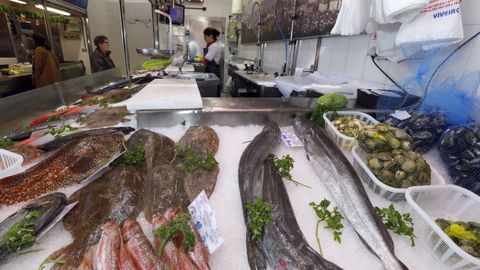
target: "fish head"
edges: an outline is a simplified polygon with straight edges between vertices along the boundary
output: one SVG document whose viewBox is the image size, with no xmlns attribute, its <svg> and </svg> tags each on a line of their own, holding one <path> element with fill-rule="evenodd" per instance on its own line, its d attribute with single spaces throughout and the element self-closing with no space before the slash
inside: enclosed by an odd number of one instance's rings
<svg viewBox="0 0 480 270">
<path fill-rule="evenodd" d="M 303 142 L 304 142 L 310 137 L 310 133 L 308 125 L 305 120 L 296 118 L 293 122 L 293 125 L 295 133 L 299 139 Z"/>
</svg>

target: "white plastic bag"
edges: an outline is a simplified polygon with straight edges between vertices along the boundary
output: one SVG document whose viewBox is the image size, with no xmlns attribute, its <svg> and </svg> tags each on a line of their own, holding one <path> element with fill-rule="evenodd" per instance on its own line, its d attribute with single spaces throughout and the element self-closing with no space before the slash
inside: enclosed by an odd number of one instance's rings
<svg viewBox="0 0 480 270">
<path fill-rule="evenodd" d="M 341 8 L 334 27 L 332 28 L 331 34 L 348 35 L 358 35 L 364 31 L 369 18 L 370 11 L 371 5 L 371 0 L 343 0 Z"/>
<path fill-rule="evenodd" d="M 424 9 L 429 4 L 429 0 L 383 0 L 383 13 L 386 18 L 387 22 L 391 23 L 398 22 L 409 22 Z"/>
<path fill-rule="evenodd" d="M 440 46 L 446 46 L 461 41 L 464 36 L 461 12 L 459 0 L 430 0 L 429 5 L 417 16 L 410 23 L 404 23 L 400 28 L 396 38 L 396 46 L 411 45 L 420 45 L 425 49 L 429 49 Z"/>
</svg>

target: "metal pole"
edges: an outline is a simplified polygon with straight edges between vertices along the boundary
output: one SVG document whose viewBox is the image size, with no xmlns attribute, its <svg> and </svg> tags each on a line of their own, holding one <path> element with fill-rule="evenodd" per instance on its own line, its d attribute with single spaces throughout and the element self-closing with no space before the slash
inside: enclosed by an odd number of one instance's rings
<svg viewBox="0 0 480 270">
<path fill-rule="evenodd" d="M 121 23 L 121 29 L 122 41 L 124 53 L 125 62 L 126 78 L 129 81 L 131 77 L 130 68 L 129 54 L 128 47 L 128 42 L 126 30 L 125 6 L 125 0 L 119 0 L 120 11 Z"/>
<path fill-rule="evenodd" d="M 91 35 L 89 25 L 88 17 L 83 17 L 81 18 L 82 22 L 82 26 L 84 34 L 84 42 L 86 42 L 85 46 L 88 51 L 89 56 L 90 70 L 94 70 L 93 69 L 92 61 L 91 60 L 93 55 L 92 48 Z"/>
<path fill-rule="evenodd" d="M 158 27 L 159 29 L 158 20 L 158 16 L 155 11 L 156 7 L 156 5 L 152 2 L 151 1 L 152 13 L 152 21 L 153 39 L 153 48 L 157 50 L 159 50 L 159 36 Z"/>
<path fill-rule="evenodd" d="M 292 65 L 295 65 L 294 61 L 296 61 L 295 58 L 295 53 L 294 51 L 296 48 L 293 37 L 294 33 L 295 19 L 296 19 L 297 5 L 296 7 L 297 0 L 294 0 L 293 7 L 293 15 L 291 19 L 291 27 L 289 45 L 290 49 L 289 47 L 290 56 L 287 61 L 289 61 L 286 66 L 287 70 L 287 74 L 292 75 L 293 75 L 295 67 Z"/>
<path fill-rule="evenodd" d="M 44 18 L 47 35 L 48 40 L 52 51 L 53 52 L 55 53 L 55 49 L 53 45 L 53 37 L 50 25 L 48 18 L 48 14 L 47 10 L 46 1 L 44 0 L 42 2 Z"/>
<path fill-rule="evenodd" d="M 314 66 L 312 70 L 313 71 L 317 71 L 318 69 L 319 62 L 320 58 L 320 54 L 322 39 L 320 37 L 318 38 L 317 39 L 316 53 L 315 56 Z"/>
</svg>

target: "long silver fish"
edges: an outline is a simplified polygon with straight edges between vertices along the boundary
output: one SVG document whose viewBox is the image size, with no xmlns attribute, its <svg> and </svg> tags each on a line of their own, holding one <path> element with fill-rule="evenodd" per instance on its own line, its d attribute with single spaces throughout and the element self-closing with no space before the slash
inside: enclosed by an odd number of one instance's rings
<svg viewBox="0 0 480 270">
<path fill-rule="evenodd" d="M 265 126 L 261 133 L 257 135 L 254 139 L 244 151 L 241 157 L 239 165 L 239 186 L 245 222 L 247 226 L 249 222 L 247 212 L 245 208 L 245 204 L 254 202 L 256 198 L 262 198 L 263 181 L 259 180 L 261 169 L 266 158 L 275 148 L 280 142 L 280 130 L 277 124 L 273 122 L 268 122 Z M 247 253 L 250 269 L 255 270 L 263 270 L 267 268 L 266 262 L 263 253 L 260 249 L 254 242 L 250 240 L 250 235 L 249 231 L 246 239 L 247 249 Z"/>
<path fill-rule="evenodd" d="M 390 270 L 394 270 L 409 269 L 394 255 L 394 245 L 391 237 L 376 214 L 374 209 L 358 176 L 349 162 L 335 143 L 328 138 L 326 134 L 319 126 L 308 120 L 300 120 L 296 119 L 294 123 L 295 132 L 299 138 L 303 141 L 307 155 L 316 173 L 326 186 L 335 200 L 339 208 L 343 211 L 344 215 L 364 242 L 370 249 L 382 262 L 385 269 Z"/>
</svg>

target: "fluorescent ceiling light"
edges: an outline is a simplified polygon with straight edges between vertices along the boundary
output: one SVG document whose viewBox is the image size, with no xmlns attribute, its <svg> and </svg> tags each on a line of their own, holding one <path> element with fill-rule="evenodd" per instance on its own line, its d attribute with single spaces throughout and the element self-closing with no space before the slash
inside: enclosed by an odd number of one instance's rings
<svg viewBox="0 0 480 270">
<path fill-rule="evenodd" d="M 23 5 L 28 3 L 20 0 L 9 0 L 9 1 L 19 4 L 23 4 Z"/>
<path fill-rule="evenodd" d="M 60 10 L 55 8 L 47 7 L 47 11 L 55 13 L 66 16 L 70 16 L 71 14 L 68 12 Z M 39 5 L 35 5 L 36 8 L 44 10 L 43 9 L 43 5 L 37 4 Z"/>
</svg>

